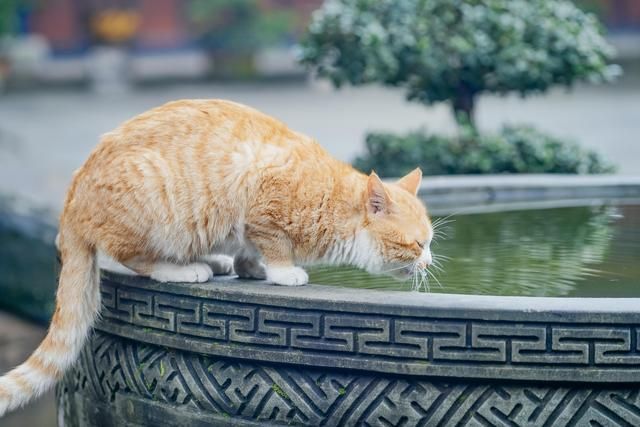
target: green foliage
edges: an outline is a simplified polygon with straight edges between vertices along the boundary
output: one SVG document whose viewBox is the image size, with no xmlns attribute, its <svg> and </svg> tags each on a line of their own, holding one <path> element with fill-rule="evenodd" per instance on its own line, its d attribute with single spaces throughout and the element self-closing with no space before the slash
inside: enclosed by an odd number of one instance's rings
<svg viewBox="0 0 640 427">
<path fill-rule="evenodd" d="M 575 4 L 584 11 L 596 14 L 600 18 L 606 17 L 607 10 L 609 6 L 607 3 L 601 0 L 574 0 Z"/>
<path fill-rule="evenodd" d="M 302 62 L 314 67 L 321 77 L 329 78 L 337 86 L 347 83 L 357 85 L 376 82 L 404 88 L 408 99 L 428 104 L 441 101 L 452 101 L 455 110 L 472 112 L 474 97 L 485 92 L 504 94 L 514 91 L 524 95 L 544 91 L 556 84 L 570 86 L 579 81 L 601 82 L 613 79 L 619 72 L 619 67 L 608 64 L 613 51 L 603 37 L 601 27 L 595 16 L 584 12 L 566 0 L 330 0 L 314 16 L 303 44 Z"/>
<path fill-rule="evenodd" d="M 263 47 L 276 44 L 283 41 L 292 33 L 296 18 L 290 10 L 282 9 L 273 9 L 261 10 L 259 0 L 191 0 L 188 4 L 187 13 L 194 25 L 196 32 L 201 36 L 203 44 L 212 51 L 236 54 L 250 54 Z"/>
<path fill-rule="evenodd" d="M 22 0 L 0 0 L 0 36 L 13 33 L 16 30 L 18 13 L 19 8 L 22 6 L 23 2 Z"/>
<path fill-rule="evenodd" d="M 391 177 L 402 176 L 419 165 L 428 175 L 500 173 L 587 173 L 592 174 L 613 172 L 614 168 L 599 157 L 595 152 L 582 149 L 577 145 L 545 134 L 529 126 L 506 126 L 496 134 L 478 134 L 469 126 L 464 126 L 458 137 L 447 137 L 436 135 L 429 135 L 424 132 L 413 132 L 403 136 L 384 133 L 369 134 L 366 139 L 366 152 L 354 161 L 354 167 L 366 172 L 374 169 L 380 176 Z"/>
<path fill-rule="evenodd" d="M 18 27 L 19 23 L 19 12 L 26 12 L 37 8 L 44 0 L 0 0 L 0 37 L 13 34 L 20 29 Z"/>
</svg>

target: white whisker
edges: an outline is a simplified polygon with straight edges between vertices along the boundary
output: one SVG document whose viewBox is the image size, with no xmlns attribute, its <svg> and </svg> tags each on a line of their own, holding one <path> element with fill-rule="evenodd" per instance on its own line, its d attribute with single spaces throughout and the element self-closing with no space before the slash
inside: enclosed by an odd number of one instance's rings
<svg viewBox="0 0 640 427">
<path fill-rule="evenodd" d="M 435 280 L 437 285 L 441 288 L 443 288 L 443 287 L 439 280 L 435 275 L 434 273 L 427 270 L 426 271 L 427 275 L 428 275 Z"/>
<path fill-rule="evenodd" d="M 421 288 L 423 283 L 424 283 L 424 289 L 426 292 L 430 292 L 429 277 L 427 270 L 420 270 L 421 278 Z"/>
<path fill-rule="evenodd" d="M 379 272 L 383 274 L 386 273 L 399 270 L 405 268 L 406 268 L 413 264 L 413 262 L 409 262 L 408 264 L 402 265 L 398 267 L 393 268 L 381 271 Z"/>
<path fill-rule="evenodd" d="M 432 227 L 439 227 L 445 224 L 447 224 L 455 221 L 455 219 L 451 219 L 451 216 L 455 215 L 453 214 L 450 215 L 442 218 L 438 218 L 434 221 L 432 223 Z"/>
<path fill-rule="evenodd" d="M 458 212 L 454 212 L 444 217 L 439 217 L 433 222 L 440 222 L 448 219 L 458 214 Z"/>
<path fill-rule="evenodd" d="M 444 272 L 444 270 L 441 266 L 437 265 L 434 261 L 431 265 L 431 267 L 435 268 L 438 271 L 442 273 Z"/>
</svg>

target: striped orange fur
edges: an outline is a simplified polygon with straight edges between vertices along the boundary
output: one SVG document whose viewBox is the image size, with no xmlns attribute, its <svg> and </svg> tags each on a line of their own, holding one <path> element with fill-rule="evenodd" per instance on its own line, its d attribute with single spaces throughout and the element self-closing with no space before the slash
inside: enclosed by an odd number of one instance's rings
<svg viewBox="0 0 640 427">
<path fill-rule="evenodd" d="M 309 278 L 300 265 L 312 263 L 351 264 L 372 271 L 407 275 L 430 264 L 431 226 L 425 208 L 416 196 L 422 178 L 419 168 L 395 183 L 383 183 L 374 172 L 367 176 L 332 158 L 319 144 L 270 117 L 248 107 L 223 100 L 183 100 L 169 103 L 141 114 L 103 136 L 102 140 L 71 181 L 60 223 L 58 242 L 62 265 L 55 312 L 46 339 L 25 363 L 0 378 L 0 414 L 18 407 L 51 387 L 75 360 L 100 309 L 99 280 L 96 253 L 103 252 L 136 272 L 160 281 L 207 282 L 213 275 L 234 271 L 243 278 L 268 279 L 278 285 L 304 285 Z"/>
</svg>

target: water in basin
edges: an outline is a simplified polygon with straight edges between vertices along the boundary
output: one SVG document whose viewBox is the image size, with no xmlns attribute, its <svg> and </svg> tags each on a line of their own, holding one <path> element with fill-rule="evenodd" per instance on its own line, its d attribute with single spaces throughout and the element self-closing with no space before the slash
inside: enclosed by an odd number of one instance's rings
<svg viewBox="0 0 640 427">
<path fill-rule="evenodd" d="M 432 252 L 440 259 L 442 271 L 434 267 L 430 269 L 437 277 L 429 280 L 428 291 L 447 293 L 534 296 L 602 297 L 640 297 L 640 205 L 576 207 L 451 216 L 452 221 L 439 228 L 446 236 L 432 242 Z M 311 283 L 374 289 L 400 290 L 411 291 L 412 281 L 400 281 L 384 276 L 372 276 L 360 270 L 349 268 L 314 267 L 309 270 Z"/>
</svg>

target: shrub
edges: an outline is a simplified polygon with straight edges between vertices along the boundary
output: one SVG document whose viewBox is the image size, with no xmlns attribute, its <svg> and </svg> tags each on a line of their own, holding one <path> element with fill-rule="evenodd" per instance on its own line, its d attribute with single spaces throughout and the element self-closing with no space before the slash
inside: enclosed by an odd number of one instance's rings
<svg viewBox="0 0 640 427">
<path fill-rule="evenodd" d="M 479 134 L 466 124 L 458 136 L 452 137 L 429 135 L 423 131 L 412 132 L 406 135 L 400 136 L 387 133 L 372 133 L 366 137 L 366 152 L 354 161 L 354 167 L 367 172 L 373 169 L 381 176 L 390 177 L 402 176 L 418 165 L 428 175 L 506 173 L 567 173 L 592 174 L 613 172 L 614 168 L 599 157 L 595 152 L 583 149 L 574 143 L 565 141 L 543 133 L 529 126 L 505 126 L 496 134 Z"/>
</svg>

